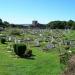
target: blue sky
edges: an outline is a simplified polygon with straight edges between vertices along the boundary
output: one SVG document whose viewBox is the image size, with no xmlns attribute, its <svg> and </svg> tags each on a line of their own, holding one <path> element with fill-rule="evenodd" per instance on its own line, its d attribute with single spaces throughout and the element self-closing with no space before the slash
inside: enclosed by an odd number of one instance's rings
<svg viewBox="0 0 75 75">
<path fill-rule="evenodd" d="M 21 24 L 24 23 L 22 24 L 27 23 L 32 23 L 32 20 L 37 20 L 41 23 L 48 23 L 49 21 L 58 20 L 71 20 L 69 19 L 75 20 L 75 0 L 0 0 L 0 18 L 3 19 L 4 22 L 5 20 L 11 23 L 15 23 L 19 24 L 19 23 Z"/>
</svg>

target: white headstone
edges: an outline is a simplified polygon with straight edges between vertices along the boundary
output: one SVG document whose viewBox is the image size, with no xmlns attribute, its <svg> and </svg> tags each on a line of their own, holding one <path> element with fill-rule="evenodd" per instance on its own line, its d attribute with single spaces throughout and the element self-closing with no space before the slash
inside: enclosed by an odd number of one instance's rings
<svg viewBox="0 0 75 75">
<path fill-rule="evenodd" d="M 9 36 L 8 40 L 11 41 L 13 39 Z"/>
<path fill-rule="evenodd" d="M 42 34 L 38 34 L 41 36 L 42 36 Z"/>
<path fill-rule="evenodd" d="M 17 40 L 17 43 L 20 43 L 21 41 L 22 40 Z"/>
<path fill-rule="evenodd" d="M 17 39 L 15 38 L 14 42 L 17 43 Z"/>
<path fill-rule="evenodd" d="M 51 44 L 54 40 L 53 36 L 52 35 L 51 42 Z"/>
<path fill-rule="evenodd" d="M 40 44 L 38 40 L 36 38 L 34 41 L 34 45 L 36 46 L 40 46 Z"/>
</svg>

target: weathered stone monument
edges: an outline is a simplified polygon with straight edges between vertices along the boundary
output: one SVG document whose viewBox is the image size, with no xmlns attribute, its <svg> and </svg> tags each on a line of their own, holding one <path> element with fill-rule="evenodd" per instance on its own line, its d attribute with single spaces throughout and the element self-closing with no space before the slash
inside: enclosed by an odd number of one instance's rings
<svg viewBox="0 0 75 75">
<path fill-rule="evenodd" d="M 34 41 L 34 45 L 37 47 L 41 46 L 40 45 L 39 41 L 36 39 Z"/>
</svg>

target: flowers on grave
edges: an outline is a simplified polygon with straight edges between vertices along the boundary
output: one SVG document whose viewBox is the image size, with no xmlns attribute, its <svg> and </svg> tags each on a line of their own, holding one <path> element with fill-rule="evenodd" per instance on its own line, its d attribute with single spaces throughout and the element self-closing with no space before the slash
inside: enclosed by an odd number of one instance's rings
<svg viewBox="0 0 75 75">
<path fill-rule="evenodd" d="M 49 49 L 56 47 L 52 44 L 48 43 L 46 47 L 48 49 Z"/>
<path fill-rule="evenodd" d="M 72 53 L 72 51 L 70 50 L 67 52 Z"/>
</svg>

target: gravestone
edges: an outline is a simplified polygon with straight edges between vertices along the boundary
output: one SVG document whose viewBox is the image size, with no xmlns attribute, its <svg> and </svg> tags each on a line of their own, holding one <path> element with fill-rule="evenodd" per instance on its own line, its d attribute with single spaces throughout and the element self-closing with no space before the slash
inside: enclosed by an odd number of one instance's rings
<svg viewBox="0 0 75 75">
<path fill-rule="evenodd" d="M 71 47 L 75 47 L 75 40 L 70 40 L 70 43 Z"/>
<path fill-rule="evenodd" d="M 40 45 L 39 41 L 36 39 L 34 41 L 34 45 L 37 47 L 41 46 Z"/>
<path fill-rule="evenodd" d="M 67 40 L 64 40 L 63 43 L 65 45 L 71 45 L 71 41 Z"/>
<path fill-rule="evenodd" d="M 12 37 L 11 36 L 7 36 L 6 39 L 7 41 L 11 41 L 12 39 Z"/>
<path fill-rule="evenodd" d="M 17 43 L 21 43 L 21 40 L 19 39 L 18 38 Z"/>
<path fill-rule="evenodd" d="M 11 38 L 10 35 L 8 40 L 11 41 Z"/>
<path fill-rule="evenodd" d="M 51 43 L 55 41 L 53 35 L 51 38 Z"/>
<path fill-rule="evenodd" d="M 42 37 L 42 34 L 39 34 L 40 37 Z"/>
<path fill-rule="evenodd" d="M 15 37 L 14 43 L 15 41 L 15 44 L 19 42 L 18 41 Z"/>
<path fill-rule="evenodd" d="M 51 49 L 56 47 L 52 44 L 48 43 L 46 46 L 47 49 Z"/>
</svg>

